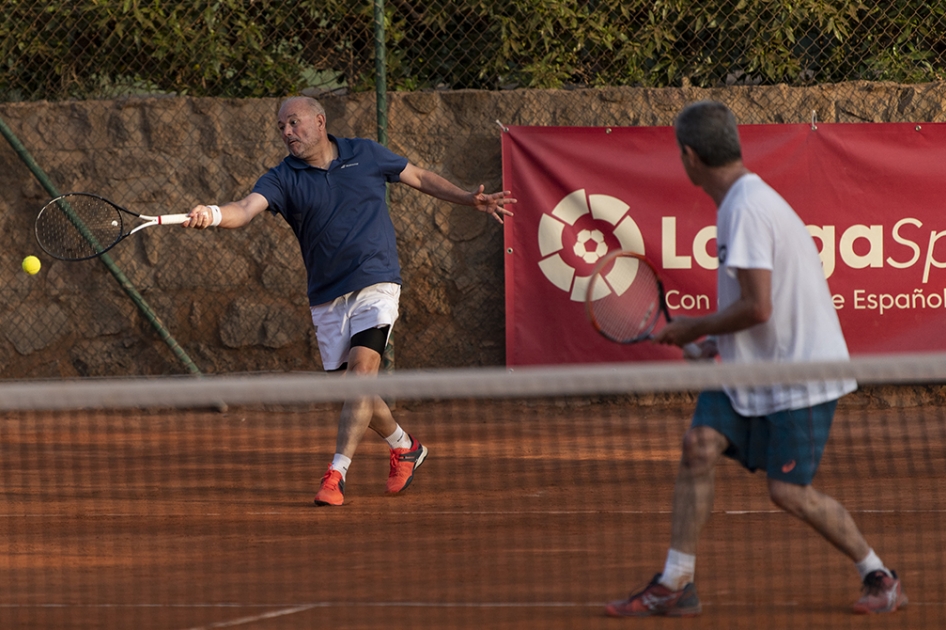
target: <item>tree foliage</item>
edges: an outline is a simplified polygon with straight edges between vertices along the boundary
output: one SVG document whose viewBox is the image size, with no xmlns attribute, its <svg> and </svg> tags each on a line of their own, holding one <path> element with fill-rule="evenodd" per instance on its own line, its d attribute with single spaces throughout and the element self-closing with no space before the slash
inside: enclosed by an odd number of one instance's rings
<svg viewBox="0 0 946 630">
<path fill-rule="evenodd" d="M 136 92 L 248 97 L 288 93 L 309 82 L 330 83 L 343 74 L 352 86 L 367 80 L 365 73 L 373 69 L 369 8 L 353 0 L 311 0 L 296 2 L 229 0 L 186 2 L 173 0 L 6 0 L 0 6 L 0 88 L 15 92 L 22 98 L 82 98 Z"/>
<path fill-rule="evenodd" d="M 857 0 L 406 0 L 387 0 L 385 16 L 388 81 L 394 89 L 603 86 L 608 85 L 656 86 L 787 83 L 794 85 L 859 80 L 918 82 L 944 79 L 946 65 L 946 9 L 939 3 L 927 4 L 925 0 L 893 0 L 882 4 Z M 372 3 L 366 0 L 223 0 L 184 2 L 177 0 L 4 0 L 0 8 L 0 99 L 17 100 L 100 97 L 139 92 L 245 97 L 288 94 L 309 87 L 367 90 L 375 84 Z"/>
</svg>

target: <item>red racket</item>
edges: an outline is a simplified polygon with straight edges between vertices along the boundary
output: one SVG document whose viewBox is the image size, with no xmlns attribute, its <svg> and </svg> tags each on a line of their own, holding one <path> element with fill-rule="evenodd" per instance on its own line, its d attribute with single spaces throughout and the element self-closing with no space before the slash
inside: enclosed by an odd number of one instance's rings
<svg viewBox="0 0 946 630">
<path fill-rule="evenodd" d="M 608 254 L 598 263 L 588 283 L 585 302 L 587 315 L 593 327 L 604 337 L 617 343 L 630 344 L 653 339 L 653 334 L 662 317 L 666 322 L 672 321 L 666 302 L 663 284 L 654 266 L 642 255 L 627 251 L 616 251 Z M 696 343 L 689 343 L 682 348 L 687 359 L 701 358 L 702 352 Z"/>
</svg>

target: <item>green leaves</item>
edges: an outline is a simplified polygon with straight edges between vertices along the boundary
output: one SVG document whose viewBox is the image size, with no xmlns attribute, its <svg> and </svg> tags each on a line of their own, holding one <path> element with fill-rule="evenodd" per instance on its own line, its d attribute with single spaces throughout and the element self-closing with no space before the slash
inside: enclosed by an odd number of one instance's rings
<svg viewBox="0 0 946 630">
<path fill-rule="evenodd" d="M 398 85 L 491 88 L 506 86 L 537 88 L 602 85 L 672 86 L 686 84 L 709 86 L 732 84 L 803 84 L 879 78 L 896 81 L 931 80 L 941 75 L 946 62 L 944 39 L 936 34 L 946 31 L 943 10 L 933 11 L 921 0 L 905 0 L 873 6 L 859 0 L 596 0 L 454 0 L 421 14 L 400 12 L 401 2 L 393 10 L 396 33 L 389 33 L 389 41 L 395 41 L 403 64 L 391 69 Z M 464 64 L 478 67 L 477 74 L 438 70 Z"/>
<path fill-rule="evenodd" d="M 371 24 L 366 15 L 353 10 L 353 2 L 306 0 L 292 2 L 228 0 L 186 3 L 175 0 L 6 0 L 0 7 L 0 48 L 4 60 L 0 74 L 0 98 L 92 98 L 141 93 L 169 93 L 239 97 L 286 95 L 310 86 L 308 82 L 326 72 L 335 88 L 339 73 L 349 83 L 373 64 L 373 48 L 360 45 L 371 40 Z M 363 51 L 359 58 L 351 56 L 355 40 Z"/>
<path fill-rule="evenodd" d="M 946 11 L 942 3 L 927 4 L 926 0 L 893 0 L 882 3 L 853 0 L 427 0 L 386 0 L 385 13 L 388 84 L 396 89 L 533 88 L 616 85 L 662 86 L 788 83 L 792 85 L 859 80 L 922 82 L 942 79 L 946 73 Z M 169 93 L 231 97 L 282 96 L 308 88 L 366 90 L 374 86 L 374 43 L 372 2 L 368 0 L 207 0 L 186 3 L 175 0 L 4 0 L 0 5 L 0 99 L 90 98 L 139 93 Z"/>
</svg>

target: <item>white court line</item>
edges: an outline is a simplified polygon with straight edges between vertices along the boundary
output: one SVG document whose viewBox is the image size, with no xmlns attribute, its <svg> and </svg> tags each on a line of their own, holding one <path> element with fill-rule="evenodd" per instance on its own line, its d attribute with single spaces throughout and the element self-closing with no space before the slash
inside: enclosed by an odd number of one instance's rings
<svg viewBox="0 0 946 630">
<path fill-rule="evenodd" d="M 388 515 L 413 516 L 435 515 L 446 516 L 488 516 L 492 515 L 499 516 L 534 515 L 546 516 L 579 515 L 671 515 L 671 510 L 591 510 L 434 510 L 390 511 Z M 946 508 L 941 509 L 848 509 L 853 514 L 946 514 Z M 111 518 L 140 518 L 142 513 L 118 513 L 81 511 L 57 516 L 77 516 Z M 148 513 L 148 517 L 212 517 L 231 516 L 220 513 L 167 512 L 158 514 Z M 783 510 L 775 508 L 763 510 L 727 510 L 713 511 L 714 515 L 720 514 L 727 515 L 782 514 Z M 0 518 L 48 518 L 57 514 L 43 513 L 0 513 Z M 300 510 L 245 512 L 248 516 L 280 516 L 298 514 Z M 314 512 L 307 504 L 301 511 Z"/>
<path fill-rule="evenodd" d="M 368 603 L 358 602 L 323 602 L 292 607 L 254 616 L 244 617 L 233 620 L 213 623 L 209 625 L 189 628 L 186 630 L 208 630 L 239 626 L 262 620 L 304 612 L 316 608 L 343 607 L 406 607 L 429 608 L 515 608 L 540 607 L 599 607 L 605 605 L 600 602 L 589 603 L 559 602 L 511 603 L 445 603 L 423 602 L 372 602 Z"/>
<path fill-rule="evenodd" d="M 323 609 L 334 608 L 440 608 L 495 609 L 552 607 L 553 608 L 593 608 L 605 605 L 606 600 L 588 602 L 548 601 L 516 602 L 452 602 L 394 601 L 388 602 L 336 601 L 314 602 L 302 604 L 242 604 L 234 602 L 222 603 L 211 603 L 173 604 L 163 603 L 97 604 L 53 603 L 20 604 L 0 603 L 0 609 L 31 609 L 35 608 L 78 609 L 199 609 L 217 608 L 221 609 L 252 608 L 266 608 L 283 605 L 285 608 L 255 616 L 241 618 L 240 623 L 247 623 L 249 619 L 262 619 L 319 608 Z M 730 607 L 756 609 L 760 604 L 756 601 L 727 601 L 711 602 L 702 600 L 703 606 L 726 608 Z M 946 607 L 946 601 L 916 601 L 911 599 L 908 606 Z M 802 602 L 772 602 L 765 605 L 779 608 L 806 605 Z M 218 625 L 202 626 L 188 630 L 198 630 L 204 628 L 226 627 L 219 624 L 234 624 L 237 620 L 226 622 L 217 622 Z"/>
<path fill-rule="evenodd" d="M 331 601 L 294 605 L 260 614 L 212 623 L 207 625 L 188 628 L 187 630 L 210 630 L 235 627 L 269 619 L 297 614 L 318 608 L 398 608 L 477 609 L 481 610 L 494 609 L 556 608 L 586 608 L 599 609 L 605 605 L 605 601 L 583 602 L 551 602 L 547 601 L 525 602 L 361 602 Z M 57 604 L 24 605 L 16 604 L 0 604 L 0 608 L 130 608 L 162 608 L 175 609 L 198 608 L 246 608 L 267 606 L 262 604 L 247 604 L 228 603 L 222 604 L 96 604 L 91 605 Z M 703 601 L 703 607 L 756 610 L 760 605 L 755 601 L 740 602 L 731 600 L 719 603 Z M 918 602 L 911 599 L 909 607 L 946 607 L 945 601 Z M 802 604 L 798 602 L 774 602 L 766 605 L 776 609 L 795 608 Z"/>
<path fill-rule="evenodd" d="M 290 615 L 310 610 L 319 606 L 319 604 L 308 604 L 269 612 L 258 615 L 240 618 L 228 621 L 212 623 L 213 624 L 187 629 L 190 630 L 207 630 L 215 628 L 220 628 L 233 627 L 247 624 L 262 620 L 270 619 L 283 616 Z"/>
<path fill-rule="evenodd" d="M 525 515 L 600 515 L 609 514 L 632 515 L 664 515 L 671 514 L 671 510 L 592 510 L 498 510 L 494 511 L 484 510 L 458 511 L 427 510 L 415 511 L 393 511 L 387 513 L 393 515 L 500 515 L 504 516 Z M 878 513 L 885 514 L 937 514 L 946 513 L 946 509 L 858 509 L 849 509 L 849 513 L 866 514 Z M 724 510 L 714 511 L 713 514 L 737 515 L 750 514 L 781 514 L 785 511 L 775 508 L 763 510 Z"/>
<path fill-rule="evenodd" d="M 455 608 L 478 609 L 516 609 L 540 607 L 545 608 L 601 608 L 606 604 L 602 602 L 444 602 L 325 602 L 296 606 L 254 616 L 244 617 L 228 621 L 218 622 L 203 626 L 189 628 L 186 630 L 212 630 L 216 628 L 234 627 L 251 623 L 261 620 L 284 616 L 319 608 L 355 607 L 366 608 L 390 607 L 401 608 Z M 703 601 L 703 606 L 708 607 L 758 609 L 758 602 L 736 602 L 730 601 L 718 604 Z M 795 608 L 802 604 L 796 602 L 777 602 L 769 605 L 778 608 Z M 942 606 L 943 602 L 922 603 L 910 600 L 910 606 Z"/>
</svg>

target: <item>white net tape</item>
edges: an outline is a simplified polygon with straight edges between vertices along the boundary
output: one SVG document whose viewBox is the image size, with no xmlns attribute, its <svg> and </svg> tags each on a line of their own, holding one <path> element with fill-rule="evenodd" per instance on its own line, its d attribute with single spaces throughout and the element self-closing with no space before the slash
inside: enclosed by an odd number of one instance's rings
<svg viewBox="0 0 946 630">
<path fill-rule="evenodd" d="M 730 386 L 759 386 L 854 378 L 861 385 L 914 385 L 946 383 L 946 353 L 925 354 L 868 356 L 841 362 L 805 363 L 760 363 L 748 365 L 697 363 L 603 364 L 594 365 L 515 368 L 480 368 L 398 372 L 373 378 L 343 377 L 318 373 L 291 373 L 226 376 L 30 381 L 10 381 L 0 384 L 0 410 L 216 407 L 222 404 L 305 404 L 338 401 L 369 395 L 407 399 L 519 398 L 707 390 Z"/>
</svg>

